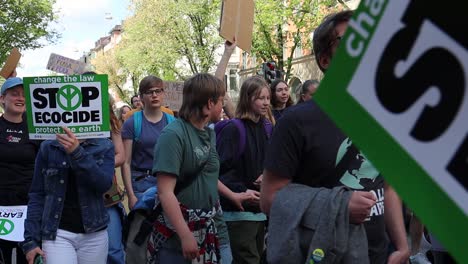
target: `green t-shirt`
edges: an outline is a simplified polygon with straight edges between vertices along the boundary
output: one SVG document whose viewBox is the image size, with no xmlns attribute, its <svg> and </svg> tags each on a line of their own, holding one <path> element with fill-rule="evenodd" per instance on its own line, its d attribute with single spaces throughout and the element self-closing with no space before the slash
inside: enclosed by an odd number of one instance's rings
<svg viewBox="0 0 468 264">
<path fill-rule="evenodd" d="M 188 177 L 199 171 L 195 179 L 190 185 L 177 194 L 178 201 L 189 208 L 196 209 L 204 208 L 210 209 L 219 202 L 219 197 L 217 188 L 220 165 L 215 143 L 216 141 L 216 136 L 213 130 L 207 127 L 203 130 L 198 129 L 188 122 L 179 118 L 164 128 L 155 147 L 153 167 L 153 174 L 162 172 L 171 174 L 177 177 L 177 181 L 186 181 Z M 218 230 L 218 234 L 220 242 L 227 241 L 226 233 L 222 230 Z M 223 226 L 217 220 L 217 229 Z M 200 171 L 200 167 L 204 164 L 204 168 Z M 220 220 L 217 216 L 215 219 Z"/>
</svg>

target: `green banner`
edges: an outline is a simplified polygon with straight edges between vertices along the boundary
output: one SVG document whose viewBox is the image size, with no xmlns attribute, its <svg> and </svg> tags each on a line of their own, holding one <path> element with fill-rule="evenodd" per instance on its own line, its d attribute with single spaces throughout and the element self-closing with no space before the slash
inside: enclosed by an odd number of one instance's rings
<svg viewBox="0 0 468 264">
<path fill-rule="evenodd" d="M 460 31 L 457 20 L 464 15 L 450 2 L 394 0 L 390 1 L 362 1 L 351 20 L 332 64 L 314 97 L 317 102 L 366 155 L 405 201 L 460 263 L 468 263 L 468 252 L 464 242 L 468 236 L 468 161 L 468 50 L 465 31 Z"/>
<path fill-rule="evenodd" d="M 103 138 L 110 136 L 110 131 L 108 83 L 107 75 L 70 75 L 62 76 L 24 77 L 24 85 L 29 136 L 32 139 L 55 139 L 57 133 L 63 133 L 62 127 L 68 127 L 79 138 Z"/>
</svg>

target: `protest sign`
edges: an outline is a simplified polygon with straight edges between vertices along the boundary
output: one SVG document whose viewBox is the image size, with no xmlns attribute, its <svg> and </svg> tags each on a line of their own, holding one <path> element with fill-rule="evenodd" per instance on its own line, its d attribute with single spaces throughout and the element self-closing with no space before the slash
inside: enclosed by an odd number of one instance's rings
<svg viewBox="0 0 468 264">
<path fill-rule="evenodd" d="M 164 106 L 165 106 L 174 111 L 179 111 L 180 108 L 182 104 L 183 92 L 183 87 L 184 83 L 182 82 L 166 82 L 168 81 L 164 82 L 164 89 L 165 93 L 164 100 Z"/>
<path fill-rule="evenodd" d="M 46 68 L 49 70 L 64 74 L 66 75 L 81 74 L 83 73 L 86 67 L 86 63 L 59 55 L 57 54 L 51 53 L 48 63 Z"/>
<path fill-rule="evenodd" d="M 24 78 L 24 87 L 29 135 L 30 139 L 56 139 L 55 133 L 63 133 L 62 127 L 67 126 L 79 138 L 104 138 L 109 137 L 110 133 L 108 82 L 107 75 L 71 75 L 66 76 L 28 77 Z"/>
<path fill-rule="evenodd" d="M 343 131 L 350 136 L 398 193 L 460 263 L 468 263 L 468 252 L 465 244 L 459 241 L 468 237 L 468 161 L 468 55 L 467 28 L 460 25 L 459 18 L 464 16 L 464 11 L 454 8 L 456 2 L 450 1 L 442 3 L 438 1 L 399 0 L 385 1 L 362 1 L 350 22 L 346 34 L 340 41 L 339 49 L 314 98 Z"/>
<path fill-rule="evenodd" d="M 12 241 L 20 242 L 24 240 L 24 222 L 26 218 L 27 214 L 27 206 L 0 206 L 0 239 Z"/>
<path fill-rule="evenodd" d="M 13 48 L 4 65 L 0 71 L 0 76 L 1 76 L 6 79 L 14 72 L 19 62 L 21 55 L 21 54 L 17 48 Z"/>
<path fill-rule="evenodd" d="M 220 35 L 225 39 L 232 42 L 236 41 L 238 47 L 247 52 L 250 52 L 252 43 L 252 37 L 254 18 L 254 9 L 255 5 L 253 0 L 222 0 L 222 6 L 220 24 Z"/>
</svg>

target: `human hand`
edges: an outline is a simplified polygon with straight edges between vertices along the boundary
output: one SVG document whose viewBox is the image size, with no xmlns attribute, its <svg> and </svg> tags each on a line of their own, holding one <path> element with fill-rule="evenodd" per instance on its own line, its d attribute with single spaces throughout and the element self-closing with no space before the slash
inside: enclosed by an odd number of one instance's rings
<svg viewBox="0 0 468 264">
<path fill-rule="evenodd" d="M 138 202 L 138 198 L 133 194 L 132 195 L 128 195 L 128 206 L 130 210 L 132 210 L 137 202 Z"/>
<path fill-rule="evenodd" d="M 261 174 L 253 183 L 254 185 L 259 186 L 260 186 L 263 178 L 263 174 Z"/>
<path fill-rule="evenodd" d="M 350 223 L 355 224 L 360 224 L 370 215 L 370 211 L 372 207 L 376 202 L 376 198 L 374 194 L 370 192 L 362 191 L 354 191 L 352 194 L 348 204 L 349 214 L 349 219 Z"/>
<path fill-rule="evenodd" d="M 410 252 L 407 248 L 406 250 L 398 250 L 391 253 L 388 258 L 388 264 L 404 264 L 409 263 Z"/>
<path fill-rule="evenodd" d="M 225 51 L 230 52 L 228 53 L 232 53 L 235 50 L 236 46 L 236 40 L 234 36 L 234 42 L 231 42 L 227 40 L 225 42 Z"/>
<path fill-rule="evenodd" d="M 182 245 L 182 250 L 184 258 L 188 260 L 192 260 L 200 257 L 198 244 L 194 236 L 191 232 L 188 232 L 184 235 L 180 236 L 181 241 Z"/>
<path fill-rule="evenodd" d="M 45 254 L 44 253 L 39 247 L 37 247 L 31 250 L 26 253 L 26 259 L 28 263 L 29 264 L 33 264 L 36 256 L 38 254 L 44 257 Z"/>
<path fill-rule="evenodd" d="M 64 129 L 65 134 L 56 134 L 56 138 L 59 143 L 63 146 L 67 154 L 69 154 L 73 152 L 79 145 L 79 141 L 76 137 L 71 130 L 66 127 L 62 127 L 63 131 Z"/>
<path fill-rule="evenodd" d="M 245 193 L 247 194 L 249 198 L 246 200 L 245 201 L 247 204 L 255 206 L 259 206 L 260 196 L 260 192 L 254 190 L 248 189 L 247 189 Z"/>
</svg>

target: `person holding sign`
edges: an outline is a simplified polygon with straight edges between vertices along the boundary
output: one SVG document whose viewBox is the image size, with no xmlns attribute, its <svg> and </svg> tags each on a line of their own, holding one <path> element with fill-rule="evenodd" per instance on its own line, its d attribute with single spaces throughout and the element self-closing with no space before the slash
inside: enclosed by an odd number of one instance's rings
<svg viewBox="0 0 468 264">
<path fill-rule="evenodd" d="M 103 200 L 103 194 L 111 187 L 114 170 L 114 147 L 111 141 L 105 138 L 78 140 L 69 128 L 63 127 L 64 134 L 56 134 L 56 140 L 49 140 L 42 143 L 36 161 L 32 186 L 29 193 L 29 198 L 27 218 L 25 224 L 25 241 L 21 244 L 29 264 L 33 263 L 38 254 L 44 257 L 48 264 L 79 263 L 106 263 L 108 250 L 108 240 L 107 227 L 109 219 Z"/>
<path fill-rule="evenodd" d="M 363 224 L 366 230 L 368 243 L 368 259 L 358 263 L 384 264 L 407 263 L 409 255 L 409 251 L 403 221 L 401 203 L 395 191 L 389 186 L 385 184 L 382 176 L 365 157 L 318 106 L 312 100 L 298 105 L 285 113 L 275 128 L 265 160 L 265 168 L 261 191 L 261 206 L 263 211 L 271 215 L 275 213 L 271 210 L 275 195 L 284 187 L 290 183 L 298 183 L 315 188 L 324 187 L 330 189 L 336 186 L 346 186 L 353 191 L 348 201 L 349 222 L 353 224 Z M 314 52 L 318 65 L 322 71 L 326 71 L 345 31 L 352 15 L 352 11 L 344 11 L 327 17 L 314 32 Z M 388 241 L 386 229 L 396 248 L 395 252 L 388 256 Z M 325 248 L 320 250 L 321 258 L 326 258 L 333 254 Z M 268 258 L 272 258 L 275 252 L 267 251 Z M 305 256 L 319 252 L 303 252 Z M 282 231 L 269 229 L 271 233 Z M 366 245 L 359 245 L 360 249 Z"/>
<path fill-rule="evenodd" d="M 28 131 L 25 116 L 25 101 L 23 87 L 23 82 L 21 78 L 13 77 L 7 79 L 1 88 L 0 102 L 5 112 L 0 117 L 0 173 L 1 177 L 0 184 L 0 208 L 7 206 L 21 205 L 26 206 L 28 203 L 28 192 L 31 185 L 34 169 L 34 162 L 40 145 L 40 141 L 33 141 L 28 138 Z M 5 231 L 0 231 L 0 262 L 11 263 L 12 259 L 12 249 L 17 247 L 17 251 L 16 263 L 21 264 L 27 262 L 25 256 L 20 249 L 17 242 L 4 240 L 2 234 L 13 233 L 14 229 Z M 0 221 L 8 221 L 20 218 L 18 213 L 8 215 L 2 209 L 0 217 Z M 7 227 L 4 222 L 1 223 L 3 228 Z M 19 237 L 23 237 L 22 232 Z"/>
<path fill-rule="evenodd" d="M 164 99 L 164 86 L 163 81 L 159 78 L 151 75 L 142 79 L 139 85 L 139 93 L 143 106 L 143 110 L 136 112 L 124 122 L 122 130 L 122 136 L 125 153 L 125 161 L 122 167 L 122 174 L 124 183 L 128 197 L 128 205 L 131 210 L 143 193 L 148 189 L 156 185 L 156 179 L 152 176 L 151 171 L 153 159 L 153 153 L 154 147 L 164 127 L 172 121 L 174 117 L 162 111 L 162 107 Z"/>
</svg>

